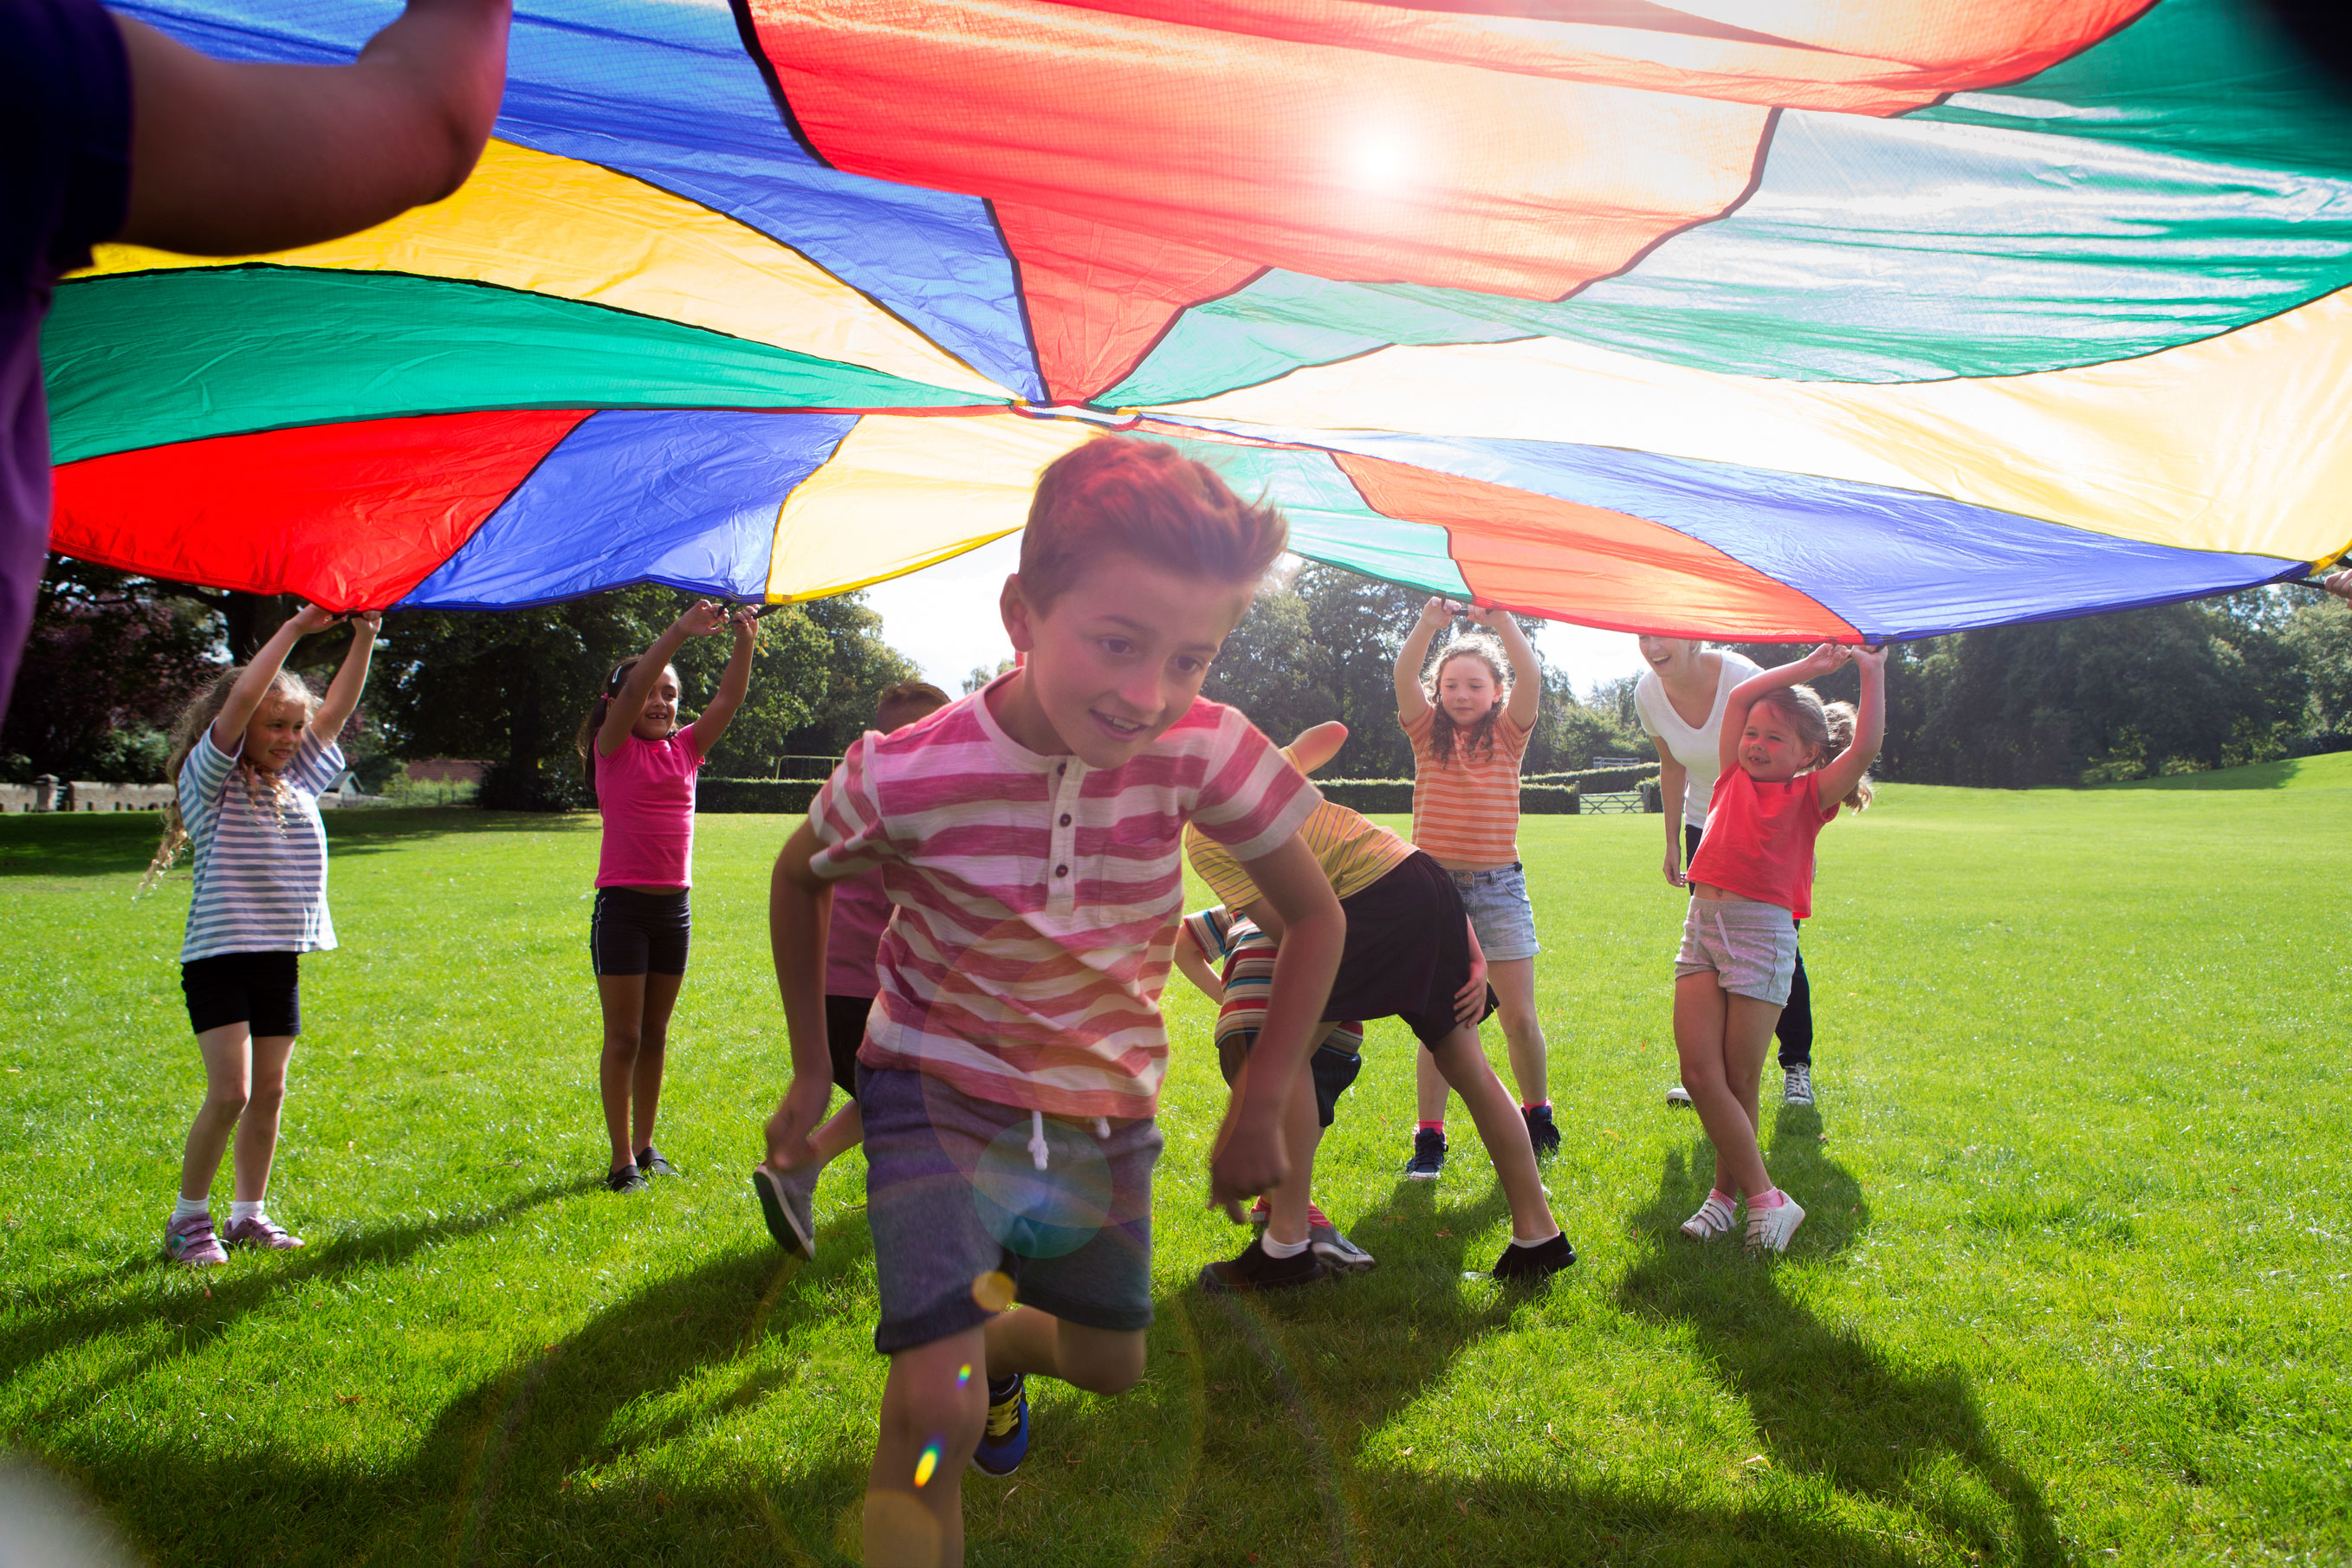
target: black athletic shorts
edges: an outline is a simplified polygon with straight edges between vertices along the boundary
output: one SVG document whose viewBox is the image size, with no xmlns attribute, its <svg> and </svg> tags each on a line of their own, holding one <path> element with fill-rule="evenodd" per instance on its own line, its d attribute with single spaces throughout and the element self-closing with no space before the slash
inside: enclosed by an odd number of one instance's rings
<svg viewBox="0 0 2352 1568">
<path fill-rule="evenodd" d="M 597 889 L 592 914 L 590 946 L 593 972 L 599 975 L 628 976 L 653 973 L 681 976 L 686 972 L 690 935 L 689 893 L 685 889 L 656 894 L 611 886 Z"/>
<path fill-rule="evenodd" d="M 825 1018 L 834 1081 L 855 1100 L 856 1093 L 856 1058 L 865 1033 L 867 1018 L 875 999 L 828 994 L 825 997 Z"/>
<path fill-rule="evenodd" d="M 229 1024 L 246 1023 L 253 1038 L 287 1037 L 299 1036 L 299 954 L 289 950 L 219 954 L 183 963 L 183 985 L 193 1030 L 199 1035 Z"/>
<path fill-rule="evenodd" d="M 1453 997 L 1470 979 L 1470 952 L 1466 913 L 1452 877 L 1424 852 L 1417 851 L 1370 886 L 1339 901 L 1348 921 L 1342 958 L 1323 1016 L 1327 1021 L 1369 1020 L 1391 1016 L 1401 1018 L 1425 1046 L 1434 1047 L 1457 1026 Z M 1493 1013 L 1498 1002 L 1490 985 L 1479 1018 Z"/>
</svg>

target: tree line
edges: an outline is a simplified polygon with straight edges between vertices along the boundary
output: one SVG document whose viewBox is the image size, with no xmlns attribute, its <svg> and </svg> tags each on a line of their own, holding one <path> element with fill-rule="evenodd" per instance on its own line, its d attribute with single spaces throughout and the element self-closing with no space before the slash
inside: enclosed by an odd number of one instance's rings
<svg viewBox="0 0 2352 1568">
<path fill-rule="evenodd" d="M 1900 646 L 1890 661 L 1884 777 L 1918 783 L 2014 787 L 2133 779 L 2352 747 L 2352 609 L 2312 592 L 2274 587 L 2191 605 L 1957 634 Z M 575 729 L 615 663 L 647 646 L 687 601 L 676 590 L 645 585 L 528 610 L 388 615 L 365 709 L 343 745 L 364 787 L 378 788 L 408 759 L 445 755 L 492 762 L 484 804 L 538 809 L 587 805 L 572 746 Z M 246 657 L 293 608 L 292 599 L 162 584 L 53 556 L 0 749 L 0 777 L 145 782 L 162 777 L 166 728 L 183 702 L 230 658 Z M 1412 758 L 1393 716 L 1392 659 L 1426 595 L 1312 563 L 1260 594 L 1212 670 L 1205 695 L 1240 707 L 1277 740 L 1331 718 L 1347 722 L 1351 734 L 1327 777 L 1410 778 Z M 809 773 L 805 758 L 836 756 L 869 722 L 878 690 L 918 671 L 882 638 L 879 617 L 855 593 L 767 614 L 750 696 L 711 763 L 718 776 L 770 777 Z M 1542 714 L 1524 766 L 1530 774 L 1581 769 L 1601 755 L 1652 756 L 1634 710 L 1633 676 L 1574 691 L 1568 672 L 1547 664 Z M 690 643 L 677 660 L 690 708 L 713 689 L 728 647 L 723 637 Z M 341 633 L 322 636 L 301 650 L 299 668 L 330 668 L 341 655 Z M 1764 665 L 1795 657 L 1798 645 L 1733 645 Z M 1850 669 L 1824 682 L 1825 697 L 1852 697 Z"/>
</svg>

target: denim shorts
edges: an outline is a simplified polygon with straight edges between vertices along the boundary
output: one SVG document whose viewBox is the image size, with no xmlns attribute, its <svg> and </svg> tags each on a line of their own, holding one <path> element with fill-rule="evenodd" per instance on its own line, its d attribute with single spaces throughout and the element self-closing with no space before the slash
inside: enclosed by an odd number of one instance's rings
<svg viewBox="0 0 2352 1568">
<path fill-rule="evenodd" d="M 1696 973 L 1714 972 L 1723 990 L 1784 1006 L 1789 1000 L 1798 952 L 1797 931 L 1790 910 L 1747 899 L 1707 899 L 1692 897 L 1675 966 L 1676 979 Z"/>
<path fill-rule="evenodd" d="M 1478 871 L 1450 870 L 1449 874 L 1459 892 L 1485 956 L 1490 963 L 1532 958 L 1540 952 L 1521 863 L 1516 861 L 1507 867 Z"/>
<path fill-rule="evenodd" d="M 1150 1268 L 1150 1176 L 1163 1142 L 1153 1118 L 1103 1121 L 1047 1116 L 968 1097 L 935 1076 L 860 1065 L 856 1073 L 867 1164 L 867 1219 L 873 1237 L 880 1313 L 874 1343 L 885 1354 L 919 1347 L 982 1325 L 1002 1310 L 1006 1281 L 1013 1300 L 1075 1324 L 1108 1331 L 1141 1331 L 1152 1322 Z"/>
</svg>

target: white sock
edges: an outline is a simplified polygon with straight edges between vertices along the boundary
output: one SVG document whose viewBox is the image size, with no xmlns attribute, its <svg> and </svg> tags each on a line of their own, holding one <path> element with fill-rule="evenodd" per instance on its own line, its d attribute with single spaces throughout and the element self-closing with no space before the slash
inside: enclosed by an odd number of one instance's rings
<svg viewBox="0 0 2352 1568">
<path fill-rule="evenodd" d="M 231 1206 L 231 1224 L 234 1225 L 244 1221 L 261 1217 L 264 1212 L 265 1201 L 257 1200 L 249 1203 L 233 1200 Z"/>
<path fill-rule="evenodd" d="M 174 1223 L 193 1216 L 209 1214 L 208 1198 L 191 1199 L 182 1196 L 176 1200 L 172 1218 Z"/>
<path fill-rule="evenodd" d="M 1260 1245 L 1267 1257 L 1277 1259 L 1286 1259 L 1297 1256 L 1307 1250 L 1310 1244 L 1308 1239 L 1303 1238 L 1294 1243 L 1279 1242 L 1268 1235 L 1261 1238 Z"/>
<path fill-rule="evenodd" d="M 1521 1238 L 1515 1234 L 1511 1243 L 1513 1247 L 1524 1248 L 1532 1248 L 1542 1246 L 1562 1234 L 1559 1228 L 1556 1227 L 1553 1231 L 1546 1236 L 1532 1239 Z"/>
</svg>

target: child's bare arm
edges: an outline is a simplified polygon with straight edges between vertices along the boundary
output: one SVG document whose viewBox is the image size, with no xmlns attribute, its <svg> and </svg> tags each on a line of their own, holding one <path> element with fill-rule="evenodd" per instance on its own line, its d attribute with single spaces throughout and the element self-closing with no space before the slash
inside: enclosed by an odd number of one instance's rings
<svg viewBox="0 0 2352 1568">
<path fill-rule="evenodd" d="M 2322 586 L 2328 592 L 2352 603 L 2352 567 L 2331 574 L 2322 581 Z"/>
<path fill-rule="evenodd" d="M 791 1043 L 793 1079 L 765 1128 L 769 1162 L 782 1168 L 794 1168 L 815 1159 L 805 1140 L 823 1117 L 830 1098 L 832 1068 L 824 1004 L 824 972 L 831 898 L 831 883 L 814 874 L 809 862 L 820 846 L 814 831 L 804 820 L 783 846 L 772 873 L 770 921 L 772 953 Z"/>
<path fill-rule="evenodd" d="M 700 601 L 678 616 L 634 664 L 608 707 L 594 743 L 598 757 L 608 757 L 617 751 L 636 722 L 654 687 L 677 649 L 688 637 L 714 632 L 724 624 L 724 612 L 712 601 Z"/>
<path fill-rule="evenodd" d="M 1174 961 L 1177 967 L 1196 988 L 1213 1004 L 1221 1005 L 1223 1000 L 1223 984 L 1207 956 L 1189 934 L 1180 934 L 1175 946 Z"/>
<path fill-rule="evenodd" d="M 1816 790 L 1825 806 L 1850 794 L 1879 753 L 1883 741 L 1885 722 L 1885 673 L 1887 653 L 1883 647 L 1854 649 L 1851 656 L 1859 671 L 1861 687 L 1853 742 L 1822 771 Z"/>
<path fill-rule="evenodd" d="M 351 234 L 456 191 L 474 165 L 498 112 L 505 78 L 508 0 L 415 0 L 347 66 L 321 67 L 238 62 L 210 58 L 128 17 L 117 17 L 130 69 L 134 104 L 131 183 L 123 240 L 200 255 L 249 255 Z"/>
<path fill-rule="evenodd" d="M 1212 1164 L 1212 1200 L 1238 1223 L 1240 1202 L 1278 1184 L 1288 1173 L 1282 1136 L 1282 1114 L 1301 1063 L 1322 1029 L 1321 1016 L 1344 947 L 1346 919 L 1324 873 L 1303 840 L 1294 835 L 1264 857 L 1243 863 L 1281 931 L 1265 1018 L 1229 1105 Z"/>
<path fill-rule="evenodd" d="M 1506 711 L 1515 726 L 1522 730 L 1531 728 L 1539 715 L 1542 689 L 1540 659 L 1514 616 L 1500 607 L 1489 606 L 1470 610 L 1470 619 L 1496 634 L 1503 645 L 1512 671 L 1513 686 Z"/>
<path fill-rule="evenodd" d="M 707 758 L 719 741 L 747 695 L 752 658 L 757 642 L 757 620 L 750 606 L 739 605 L 728 616 L 734 627 L 735 643 L 715 695 L 690 728 L 697 754 Z"/>
<path fill-rule="evenodd" d="M 1349 736 L 1346 724 L 1332 721 L 1312 726 L 1302 731 L 1285 750 L 1292 763 L 1301 773 L 1311 775 L 1330 760 Z"/>
<path fill-rule="evenodd" d="M 1436 631 L 1449 624 L 1457 608 L 1452 602 L 1433 595 L 1424 605 L 1415 625 L 1403 640 L 1393 668 L 1393 683 L 1400 722 L 1412 722 L 1428 710 L 1430 705 L 1421 684 L 1421 670 Z"/>
<path fill-rule="evenodd" d="M 212 742 L 218 750 L 232 756 L 238 754 L 247 725 L 299 639 L 331 625 L 334 616 L 315 605 L 307 605 L 282 625 L 256 654 L 235 683 L 210 729 Z"/>
<path fill-rule="evenodd" d="M 1719 763 L 1726 772 L 1738 764 L 1738 756 L 1748 715 L 1756 700 L 1768 691 L 1798 684 L 1835 669 L 1846 661 L 1852 650 L 1842 646 L 1823 643 L 1801 659 L 1762 671 L 1740 683 L 1728 696 L 1718 737 Z"/>
<path fill-rule="evenodd" d="M 352 616 L 352 639 L 315 718 L 317 732 L 330 744 L 338 739 L 360 699 L 369 672 L 373 647 L 381 622 L 381 613 L 371 611 Z"/>
<path fill-rule="evenodd" d="M 1683 814 L 1688 778 L 1687 770 L 1675 758 L 1663 738 L 1654 741 L 1660 762 L 1660 789 L 1666 839 L 1666 850 L 1663 867 L 1666 881 L 1676 888 L 1686 884 L 1681 866 Z"/>
</svg>

